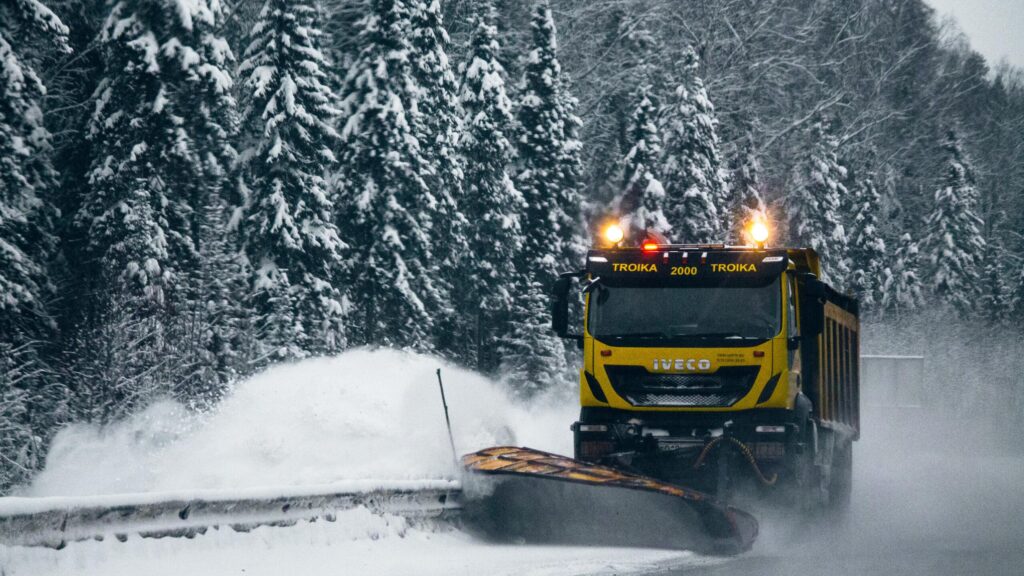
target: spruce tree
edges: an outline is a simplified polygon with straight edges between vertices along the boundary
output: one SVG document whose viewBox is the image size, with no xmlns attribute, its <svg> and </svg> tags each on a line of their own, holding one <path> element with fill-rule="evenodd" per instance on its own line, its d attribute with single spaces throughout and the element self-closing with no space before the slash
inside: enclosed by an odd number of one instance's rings
<svg viewBox="0 0 1024 576">
<path fill-rule="evenodd" d="M 519 289 L 512 314 L 510 337 L 503 349 L 503 373 L 522 394 L 529 394 L 550 387 L 564 379 L 567 365 L 563 343 L 550 329 L 549 292 L 557 275 L 570 267 L 577 267 L 583 255 L 580 186 L 580 143 L 576 135 L 580 120 L 574 115 L 575 100 L 568 94 L 557 57 L 556 31 L 550 8 L 546 0 L 535 3 L 531 18 L 531 49 L 526 62 L 518 102 L 518 117 L 521 133 L 519 141 L 519 172 L 516 184 L 526 203 L 524 218 L 524 247 L 520 258 Z"/>
<path fill-rule="evenodd" d="M 534 6 L 531 15 L 531 50 L 527 56 L 517 103 L 517 116 L 521 132 L 519 140 L 519 172 L 516 183 L 527 204 L 524 226 L 525 241 L 524 254 L 528 261 L 525 267 L 542 286 L 549 286 L 557 274 L 580 264 L 585 248 L 582 234 L 580 142 L 577 135 L 581 121 L 574 113 L 576 102 L 568 91 L 557 56 L 557 46 L 555 25 L 547 0 L 539 0 Z"/>
<path fill-rule="evenodd" d="M 56 228 L 59 216 L 55 203 L 60 192 L 45 104 L 48 87 L 44 84 L 45 54 L 62 55 L 70 53 L 69 30 L 50 9 L 36 0 L 0 3 L 0 496 L 12 487 L 29 481 L 42 463 L 50 440 L 60 426 L 70 420 L 71 388 L 59 375 L 58 332 L 55 320 L 58 294 L 53 277 L 59 271 Z"/>
<path fill-rule="evenodd" d="M 51 200 L 55 194 L 56 176 L 51 157 L 50 134 L 44 123 L 43 104 L 46 88 L 35 69 L 31 52 L 25 53 L 26 43 L 39 41 L 52 42 L 66 48 L 68 29 L 50 10 L 35 0 L 25 0 L 0 7 L 0 343 L 16 338 L 22 330 L 33 330 L 50 323 L 46 302 L 52 297 L 53 287 L 49 276 L 48 265 L 55 249 L 53 222 L 56 212 Z"/>
<path fill-rule="evenodd" d="M 1012 291 L 1011 298 L 1012 311 L 1015 319 L 1020 320 L 1024 315 L 1024 266 L 1018 265 L 1016 272 L 1007 282 L 1011 287 Z"/>
<path fill-rule="evenodd" d="M 748 225 L 755 220 L 767 220 L 767 208 L 762 195 L 761 168 L 752 134 L 748 132 L 744 143 L 732 163 L 728 206 L 730 213 L 730 236 L 728 240 L 735 243 L 749 243 L 753 240 L 746 238 Z"/>
<path fill-rule="evenodd" d="M 144 403 L 154 394 L 166 393 L 193 359 L 181 356 L 196 348 L 184 340 L 200 333 L 189 326 L 184 311 L 203 304 L 205 287 L 189 285 L 199 269 L 203 212 L 211 196 L 220 193 L 228 167 L 233 160 L 234 104 L 229 66 L 234 56 L 219 33 L 224 7 L 214 0 L 172 6 L 155 0 L 113 3 L 98 40 L 106 66 L 93 99 L 93 110 L 88 126 L 92 155 L 88 191 L 75 220 L 87 241 L 86 255 L 93 264 L 91 313 L 97 334 L 123 334 L 125 346 L 111 345 L 118 354 L 99 353 L 89 359 L 100 373 L 121 374 L 110 379 L 111 402 L 129 399 L 117 408 L 127 410 Z M 102 326 L 117 319 L 115 326 Z"/>
<path fill-rule="evenodd" d="M 340 138 L 334 126 L 340 110 L 332 90 L 331 65 L 320 48 L 319 8 L 315 1 L 267 0 L 248 36 L 248 46 L 239 70 L 244 90 L 244 148 L 239 161 L 239 193 L 236 223 L 250 275 L 247 303 L 257 336 L 256 359 L 292 358 L 337 352 L 345 345 L 344 302 L 337 283 L 343 269 L 345 250 L 334 221 L 336 208 L 325 174 L 336 165 L 335 151 Z"/>
<path fill-rule="evenodd" d="M 824 279 L 840 290 L 846 287 L 850 270 L 847 255 L 847 234 L 842 222 L 842 203 L 848 192 L 843 182 L 847 175 L 847 170 L 838 160 L 838 140 L 828 132 L 824 122 L 819 119 L 810 124 L 806 133 L 808 146 L 796 169 L 793 192 L 785 201 L 789 225 L 790 240 L 796 245 L 816 250 L 821 259 Z"/>
<path fill-rule="evenodd" d="M 980 283 L 983 287 L 979 304 L 979 308 L 984 318 L 993 326 L 1008 326 L 1012 320 L 1011 315 L 1014 308 L 1014 290 L 1007 282 L 1009 274 L 1007 263 L 1009 259 L 1005 250 L 999 242 L 989 242 L 985 255 L 984 264 L 982 268 L 983 272 Z"/>
<path fill-rule="evenodd" d="M 909 233 L 904 233 L 899 238 L 892 253 L 891 264 L 883 270 L 880 303 L 881 307 L 886 313 L 898 316 L 902 313 L 912 311 L 923 305 L 923 296 L 922 285 L 919 274 L 919 265 L 920 257 L 918 245 Z"/>
<path fill-rule="evenodd" d="M 46 88 L 36 70 L 38 64 L 29 48 L 35 43 L 47 42 L 67 51 L 67 27 L 47 8 L 35 0 L 24 0 L 0 6 L 0 345 L 19 345 L 43 335 L 39 331 L 48 332 L 53 323 L 46 303 L 55 295 L 48 267 L 57 247 L 53 229 L 57 212 L 51 200 L 56 194 L 57 176 L 51 158 L 51 136 L 44 122 L 43 104 Z"/>
<path fill-rule="evenodd" d="M 439 287 L 446 293 L 445 303 L 453 298 L 456 287 L 462 280 L 459 276 L 460 261 L 467 249 L 467 220 L 462 211 L 465 170 L 465 161 L 458 150 L 462 116 L 459 102 L 457 82 L 448 58 L 449 38 L 443 22 L 440 0 L 413 0 L 411 4 L 410 32 L 412 73 L 420 90 L 418 107 L 420 111 L 418 137 L 426 167 L 425 179 L 438 204 L 432 215 L 437 227 L 433 235 L 434 274 Z M 457 341 L 458 326 L 462 312 L 446 305 L 435 317 L 438 348 L 448 354 L 460 358 L 464 343 Z"/>
<path fill-rule="evenodd" d="M 853 185 L 849 242 L 849 258 L 855 265 L 850 277 L 850 291 L 859 298 L 862 306 L 869 309 L 880 303 L 880 292 L 885 264 L 888 260 L 885 242 L 878 225 L 882 199 L 875 182 L 875 174 L 867 169 Z"/>
<path fill-rule="evenodd" d="M 1017 276 L 1015 268 L 1012 264 L 1015 260 L 1005 246 L 1003 239 L 1008 235 L 1005 230 L 1007 219 L 1006 212 L 998 211 L 991 216 L 987 226 L 989 231 L 981 267 L 982 275 L 979 284 L 980 298 L 978 302 L 979 309 L 983 317 L 991 326 L 1004 327 L 1011 323 L 1014 307 L 1015 291 L 1016 287 L 1011 280 Z"/>
<path fill-rule="evenodd" d="M 57 246 L 54 225 L 59 214 L 53 203 L 58 191 L 51 146 L 52 137 L 44 121 L 44 99 L 47 89 L 37 71 L 41 64 L 36 47 L 43 44 L 68 53 L 68 29 L 55 14 L 37 0 L 23 0 L 0 4 L 0 495 L 14 484 L 26 480 L 41 459 L 39 439 L 47 440 L 63 417 L 67 390 L 55 379 L 45 350 L 57 337 L 52 307 L 56 292 L 51 272 Z"/>
<path fill-rule="evenodd" d="M 466 163 L 466 181 L 463 208 L 468 221 L 466 233 L 469 242 L 468 253 L 461 261 L 456 301 L 461 312 L 458 340 L 470 345 L 459 357 L 486 373 L 496 371 L 500 358 L 496 355 L 509 331 L 508 316 L 519 296 L 516 263 L 522 243 L 520 220 L 526 204 L 509 175 L 514 149 L 512 141 L 514 122 L 511 103 L 505 91 L 504 69 L 498 60 L 500 49 L 493 20 L 493 6 L 485 5 L 480 15 L 470 44 L 468 61 L 462 68 L 462 80 L 459 96 L 464 115 L 460 152 Z"/>
<path fill-rule="evenodd" d="M 929 291 L 942 300 L 962 312 L 974 311 L 977 298 L 980 294 L 978 279 L 982 271 L 985 242 L 981 233 L 982 222 L 977 213 L 979 200 L 972 169 L 956 133 L 950 130 L 942 144 L 947 157 L 938 188 L 934 195 L 934 203 L 925 223 L 926 232 L 921 245 Z"/>
<path fill-rule="evenodd" d="M 60 54 L 69 54 L 68 29 L 52 11 L 36 0 L 0 3 L 0 496 L 13 486 L 26 482 L 42 464 L 49 440 L 59 427 L 69 419 L 68 404 L 70 389 L 56 374 L 54 358 L 57 337 L 54 302 L 58 296 L 53 279 L 57 249 L 55 226 L 60 214 L 54 204 L 59 193 L 58 174 L 54 167 L 52 140 L 44 112 L 47 89 L 40 72 L 44 67 L 41 46 Z"/>
<path fill-rule="evenodd" d="M 674 97 L 665 114 L 663 167 L 662 172 L 667 195 L 666 215 L 673 231 L 673 240 L 682 243 L 708 243 L 721 241 L 724 231 L 723 216 L 726 212 L 726 185 L 723 174 L 717 133 L 718 121 L 703 82 L 698 73 L 698 57 L 692 49 L 686 49 L 681 62 L 681 77 L 675 90 Z"/>
<path fill-rule="evenodd" d="M 249 329 L 253 314 L 246 297 L 250 295 L 248 274 L 245 259 L 240 257 L 234 237 L 225 233 L 228 229 L 227 217 L 231 212 L 228 207 L 228 199 L 220 195 L 211 195 L 203 209 L 199 233 L 200 247 L 200 266 L 192 274 L 190 285 L 199 288 L 199 296 L 186 311 L 189 317 L 185 323 L 186 329 L 192 332 L 187 339 L 190 350 L 191 365 L 186 367 L 188 371 L 179 381 L 175 396 L 192 406 L 202 409 L 209 408 L 221 399 L 230 382 L 251 372 L 253 368 L 248 362 L 256 356 Z"/>
<path fill-rule="evenodd" d="M 439 0 L 415 0 L 410 9 L 412 75 L 419 87 L 418 110 L 420 114 L 418 125 L 422 154 L 428 167 L 428 183 L 438 202 L 438 218 L 445 219 L 440 223 L 437 254 L 449 258 L 461 252 L 465 245 L 460 243 L 465 219 L 457 210 L 463 187 L 465 160 L 459 155 L 458 144 L 462 117 L 459 100 L 458 85 L 447 54 L 449 38 L 445 28 Z M 442 242 L 450 246 L 440 246 Z"/>
<path fill-rule="evenodd" d="M 536 281 L 521 277 L 521 284 L 516 297 L 516 307 L 511 316 L 510 331 L 501 348 L 502 361 L 501 372 L 503 377 L 520 396 L 530 396 L 543 391 L 565 387 L 566 382 L 570 382 L 566 351 L 562 342 L 551 329 L 550 300 L 547 290 Z"/>
<path fill-rule="evenodd" d="M 233 69 L 234 56 L 221 32 L 228 10 L 219 0 L 207 0 L 207 7 L 200 6 L 192 17 L 194 34 L 193 45 L 180 47 L 180 58 L 188 63 L 198 55 L 199 61 L 196 68 L 185 73 L 177 110 L 189 111 L 184 127 L 195 141 L 199 178 L 189 184 L 190 228 L 195 246 L 195 263 L 183 273 L 183 300 L 178 307 L 176 326 L 178 347 L 184 357 L 180 368 L 190 371 L 175 377 L 174 396 L 197 406 L 207 406 L 220 397 L 229 381 L 237 376 L 241 367 L 238 353 L 229 335 L 240 312 L 238 299 L 241 295 L 241 271 L 229 241 L 227 225 L 229 176 L 237 158 L 238 118 Z M 174 39 L 167 41 L 167 54 L 174 54 Z"/>
<path fill-rule="evenodd" d="M 354 307 L 351 323 L 351 341 L 358 345 L 388 345 L 431 350 L 435 315 L 446 306 L 446 296 L 434 273 L 432 245 L 438 203 L 426 180 L 429 165 L 421 150 L 418 101 L 420 93 L 411 67 L 410 14 L 405 0 L 371 0 L 360 27 L 359 44 L 362 48 L 344 81 L 344 121 L 340 156 L 338 225 L 351 248 L 351 267 L 346 276 L 348 295 Z"/>
<path fill-rule="evenodd" d="M 637 106 L 633 113 L 627 137 L 630 147 L 623 161 L 623 193 L 619 203 L 619 211 L 625 218 L 631 237 L 638 238 L 648 229 L 666 235 L 670 234 L 671 228 L 664 214 L 665 190 L 658 176 L 658 170 L 661 154 L 661 146 L 657 123 L 657 110 L 650 96 L 650 86 L 644 84 L 639 90 Z"/>
</svg>

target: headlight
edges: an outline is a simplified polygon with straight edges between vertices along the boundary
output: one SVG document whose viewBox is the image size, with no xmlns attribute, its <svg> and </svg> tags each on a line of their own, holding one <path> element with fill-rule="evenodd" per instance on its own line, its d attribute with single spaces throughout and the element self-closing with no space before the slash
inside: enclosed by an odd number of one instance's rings
<svg viewBox="0 0 1024 576">
<path fill-rule="evenodd" d="M 605 240 L 610 244 L 615 245 L 622 241 L 624 237 L 624 230 L 617 224 L 611 224 L 605 228 L 604 235 Z"/>
</svg>

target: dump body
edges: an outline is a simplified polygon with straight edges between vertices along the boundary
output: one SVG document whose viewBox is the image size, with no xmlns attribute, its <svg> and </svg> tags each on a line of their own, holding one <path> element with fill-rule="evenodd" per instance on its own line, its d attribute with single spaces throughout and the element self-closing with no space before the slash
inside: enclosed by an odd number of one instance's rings
<svg viewBox="0 0 1024 576">
<path fill-rule="evenodd" d="M 564 276 L 556 288 L 555 329 L 568 318 L 563 297 L 570 277 L 578 278 L 583 289 L 584 314 L 581 334 L 574 336 L 583 346 L 583 365 L 580 371 L 580 420 L 573 425 L 577 458 L 622 466 L 706 490 L 722 490 L 748 479 L 766 489 L 796 484 L 825 483 L 836 496 L 849 488 L 832 484 L 846 481 L 850 443 L 859 436 L 859 326 L 857 302 L 822 284 L 818 256 L 811 250 L 659 245 L 655 249 L 619 248 L 590 251 L 584 271 Z"/>
</svg>

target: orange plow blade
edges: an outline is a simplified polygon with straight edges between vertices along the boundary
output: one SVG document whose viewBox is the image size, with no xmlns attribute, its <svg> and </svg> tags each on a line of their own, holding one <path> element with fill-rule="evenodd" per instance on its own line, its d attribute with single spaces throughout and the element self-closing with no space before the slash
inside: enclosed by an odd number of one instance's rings
<svg viewBox="0 0 1024 576">
<path fill-rule="evenodd" d="M 468 528 L 492 540 L 537 543 L 624 546 L 684 549 L 716 554 L 735 554 L 749 549 L 757 536 L 758 525 L 753 516 L 741 510 L 718 502 L 704 493 L 611 468 L 527 448 L 495 447 L 463 456 L 462 463 L 469 475 L 464 483 L 463 521 Z"/>
</svg>

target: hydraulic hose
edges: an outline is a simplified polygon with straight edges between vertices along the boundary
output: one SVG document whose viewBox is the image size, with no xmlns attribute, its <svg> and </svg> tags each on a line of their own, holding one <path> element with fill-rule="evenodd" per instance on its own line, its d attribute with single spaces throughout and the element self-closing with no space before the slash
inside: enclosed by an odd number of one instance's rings
<svg viewBox="0 0 1024 576">
<path fill-rule="evenodd" d="M 764 475 L 750 449 L 747 445 L 737 439 L 730 436 L 718 436 L 706 445 L 694 463 L 693 468 L 697 469 L 701 467 L 707 457 L 713 449 L 721 444 L 723 440 L 728 440 L 738 448 L 745 458 L 753 470 L 758 479 L 766 486 L 772 486 L 777 482 L 778 476 L 773 473 L 770 478 Z"/>
</svg>

